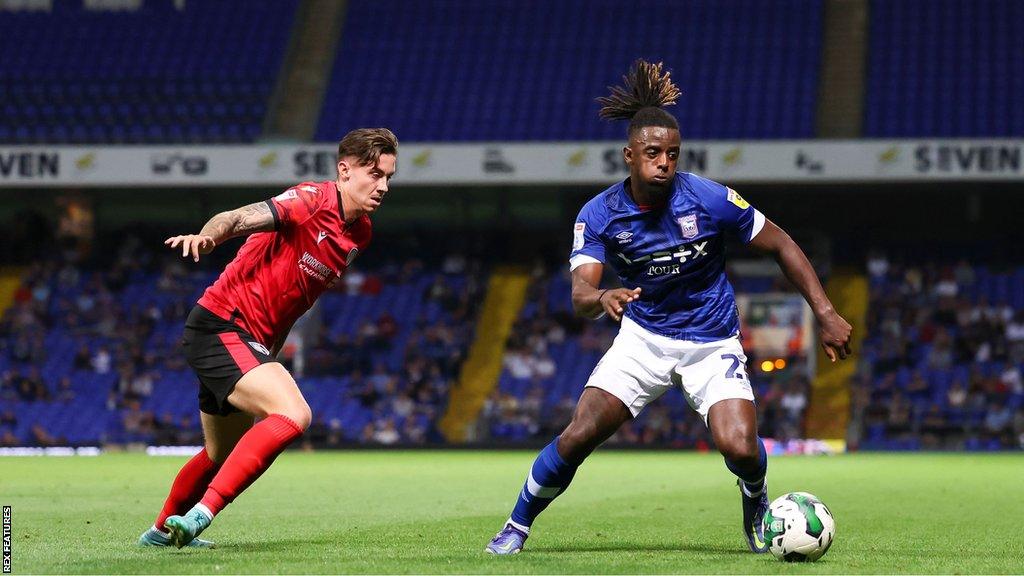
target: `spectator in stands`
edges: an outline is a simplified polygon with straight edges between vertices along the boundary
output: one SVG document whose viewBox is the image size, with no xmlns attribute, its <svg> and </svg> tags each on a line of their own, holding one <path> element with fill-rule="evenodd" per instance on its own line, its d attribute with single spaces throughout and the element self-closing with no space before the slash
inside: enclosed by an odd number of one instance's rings
<svg viewBox="0 0 1024 576">
<path fill-rule="evenodd" d="M 92 360 L 87 344 L 82 344 L 76 353 L 72 365 L 75 370 L 88 370 L 92 368 Z"/>
<path fill-rule="evenodd" d="M 178 427 L 173 414 L 166 412 L 153 422 L 153 442 L 157 445 L 171 445 L 175 443 L 175 437 L 178 431 Z"/>
<path fill-rule="evenodd" d="M 37 368 L 32 367 L 27 375 L 21 376 L 16 382 L 19 398 L 24 401 L 45 401 L 50 399 L 50 394 L 49 390 L 43 381 Z"/>
<path fill-rule="evenodd" d="M 989 405 L 984 421 L 984 427 L 985 431 L 990 438 L 997 439 L 1001 439 L 1009 430 L 1012 423 L 1013 415 L 1011 409 L 1007 406 L 994 402 Z"/>
<path fill-rule="evenodd" d="M 374 442 L 385 445 L 389 445 L 394 444 L 400 441 L 401 437 L 396 428 L 394 418 L 388 417 L 378 420 L 375 424 L 372 439 Z"/>
<path fill-rule="evenodd" d="M 950 368 L 953 363 L 953 353 L 950 336 L 945 329 L 941 329 L 936 333 L 931 350 L 928 355 L 927 364 L 929 368 L 945 370 Z"/>
<path fill-rule="evenodd" d="M 182 293 L 190 291 L 191 287 L 187 280 L 187 271 L 180 259 L 168 259 L 164 265 L 156 284 L 157 288 L 163 292 Z"/>
<path fill-rule="evenodd" d="M 526 420 L 536 427 L 539 432 L 545 397 L 545 391 L 543 387 L 539 385 L 534 385 L 529 390 L 523 399 L 521 405 L 521 411 Z"/>
<path fill-rule="evenodd" d="M 27 332 L 21 332 L 15 339 L 11 347 L 11 357 L 16 361 L 22 363 L 32 363 L 37 354 L 32 340 Z"/>
<path fill-rule="evenodd" d="M 781 397 L 779 402 L 785 414 L 787 422 L 792 425 L 795 424 L 799 427 L 799 423 L 802 422 L 804 412 L 808 404 L 806 379 L 798 377 L 793 379 L 786 387 L 785 391 Z"/>
<path fill-rule="evenodd" d="M 415 408 L 415 403 L 412 397 L 407 393 L 401 393 L 392 397 L 391 402 L 391 410 L 393 414 L 403 419 L 410 417 L 412 415 Z"/>
<path fill-rule="evenodd" d="M 122 415 L 122 427 L 125 433 L 124 441 L 129 442 L 146 442 L 151 441 L 154 434 L 155 428 L 154 418 L 152 412 L 142 410 L 140 403 L 136 400 L 128 400 L 126 403 L 126 408 Z"/>
<path fill-rule="evenodd" d="M 1005 335 L 1009 348 L 1010 360 L 1016 363 L 1024 362 L 1024 309 L 1018 311 L 1006 324 Z"/>
<path fill-rule="evenodd" d="M 81 276 L 79 268 L 70 260 L 65 260 L 57 272 L 55 279 L 59 288 L 68 290 L 79 284 Z"/>
<path fill-rule="evenodd" d="M 341 445 L 344 439 L 343 434 L 344 427 L 340 418 L 331 418 L 328 424 L 328 434 L 326 442 L 326 447 L 337 447 Z"/>
<path fill-rule="evenodd" d="M 910 381 L 907 386 L 906 392 L 909 398 L 913 401 L 918 401 L 923 400 L 930 396 L 931 386 L 920 371 L 915 371 Z"/>
<path fill-rule="evenodd" d="M 63 376 L 59 382 L 56 395 L 57 400 L 64 403 L 71 403 L 76 397 L 71 380 L 68 376 Z"/>
<path fill-rule="evenodd" d="M 924 447 L 934 449 L 940 446 L 941 439 L 947 431 L 948 425 L 944 412 L 940 404 L 936 403 L 931 403 L 920 422 L 920 432 L 922 435 L 922 443 Z"/>
<path fill-rule="evenodd" d="M 465 255 L 459 252 L 450 252 L 443 260 L 441 269 L 444 274 L 451 275 L 460 275 L 465 273 L 468 265 L 468 261 Z"/>
<path fill-rule="evenodd" d="M 905 397 L 902 392 L 896 391 L 893 395 L 888 408 L 888 416 L 886 421 L 887 427 L 887 432 L 892 435 L 900 435 L 909 431 L 912 420 L 912 407 Z"/>
<path fill-rule="evenodd" d="M 967 390 L 962 381 L 956 379 L 953 383 L 947 393 L 947 404 L 951 409 L 960 410 L 965 407 L 968 395 Z"/>
<path fill-rule="evenodd" d="M 111 355 L 105 346 L 100 346 L 92 358 L 91 364 L 94 371 L 98 374 L 105 374 L 110 372 L 113 360 Z"/>
<path fill-rule="evenodd" d="M 67 443 L 65 439 L 57 437 L 49 433 L 41 423 L 36 423 L 31 428 L 31 435 L 35 446 L 46 447 L 55 446 Z"/>
<path fill-rule="evenodd" d="M 402 429 L 401 434 L 405 442 L 415 444 L 422 444 L 426 442 L 427 438 L 427 424 L 430 418 L 423 416 L 417 416 L 406 419 Z"/>
<path fill-rule="evenodd" d="M 889 271 L 889 261 L 886 255 L 882 252 L 878 250 L 873 250 L 868 253 L 866 268 L 871 279 L 877 281 L 883 280 L 887 275 Z"/>
<path fill-rule="evenodd" d="M 175 440 L 175 444 L 182 445 L 201 445 L 203 442 L 202 435 L 194 418 L 191 414 L 185 414 L 180 419 L 178 425 L 178 432 Z"/>
<path fill-rule="evenodd" d="M 1024 450 L 1024 405 L 1016 410 L 1013 420 L 1012 428 L 1014 437 L 1018 447 Z"/>
<path fill-rule="evenodd" d="M 344 288 L 344 292 L 349 295 L 357 295 L 361 294 L 363 283 L 365 282 L 366 276 L 363 272 L 354 266 L 346 270 L 346 273 L 342 279 L 342 285 Z"/>
<path fill-rule="evenodd" d="M 22 444 L 18 437 L 8 430 L 3 430 L 0 434 L 0 446 L 5 447 L 14 447 L 18 446 Z"/>
<path fill-rule="evenodd" d="M 7 370 L 0 377 L 0 399 L 8 401 L 14 401 L 18 398 L 17 385 L 17 381 L 13 371 Z"/>
<path fill-rule="evenodd" d="M 556 373 L 556 365 L 554 361 L 548 353 L 545 351 L 534 355 L 532 359 L 533 378 L 542 380 L 550 378 Z"/>
<path fill-rule="evenodd" d="M 393 386 L 392 382 L 394 378 L 388 371 L 384 363 L 379 361 L 374 368 L 374 372 L 367 378 L 367 382 L 373 386 L 374 390 L 381 394 L 385 394 Z"/>
<path fill-rule="evenodd" d="M 510 348 L 506 350 L 503 362 L 505 368 L 513 378 L 524 380 L 529 379 L 533 376 L 533 369 L 526 354 L 520 348 Z"/>
<path fill-rule="evenodd" d="M 966 260 L 962 259 L 957 264 L 954 273 L 954 277 L 957 284 L 961 287 L 970 287 L 974 285 L 976 278 L 976 274 L 972 266 Z"/>
<path fill-rule="evenodd" d="M 153 391 L 153 387 L 154 377 L 153 373 L 148 370 L 143 370 L 135 375 L 131 381 L 130 390 L 133 397 L 144 399 L 150 397 Z"/>
<path fill-rule="evenodd" d="M 585 323 L 579 342 L 582 351 L 593 352 L 602 352 L 610 347 L 614 334 L 605 324 L 593 323 Z"/>
<path fill-rule="evenodd" d="M 16 429 L 18 423 L 18 419 L 14 411 L 10 409 L 6 409 L 0 416 L 0 427 L 4 427 L 12 430 Z"/>
<path fill-rule="evenodd" d="M 326 443 L 328 437 L 329 429 L 322 416 L 316 415 L 307 430 L 302 439 L 302 449 L 305 451 L 311 451 L 314 445 L 322 445 Z"/>
<path fill-rule="evenodd" d="M 384 342 L 386 346 L 391 346 L 394 339 L 397 335 L 398 331 L 398 324 L 395 318 L 390 314 L 386 312 L 377 319 L 377 329 L 378 337 Z"/>
<path fill-rule="evenodd" d="M 357 372 L 353 374 L 345 394 L 358 400 L 361 406 L 367 409 L 373 409 L 381 398 L 381 394 L 373 381 L 363 379 L 361 373 Z"/>
<path fill-rule="evenodd" d="M 438 302 L 446 311 L 450 311 L 454 309 L 458 302 L 458 298 L 454 291 L 450 288 L 444 274 L 435 274 L 432 284 L 426 289 L 425 299 Z"/>
</svg>

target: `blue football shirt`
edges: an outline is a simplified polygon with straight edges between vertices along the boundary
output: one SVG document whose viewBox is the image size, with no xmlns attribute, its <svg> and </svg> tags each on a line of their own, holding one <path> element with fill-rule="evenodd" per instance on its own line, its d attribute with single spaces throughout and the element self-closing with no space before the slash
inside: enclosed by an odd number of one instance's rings
<svg viewBox="0 0 1024 576">
<path fill-rule="evenodd" d="M 628 190 L 628 180 L 615 184 L 586 203 L 576 219 L 570 263 L 571 269 L 592 262 L 610 265 L 626 288 L 642 287 L 641 297 L 627 306 L 623 314 L 652 333 L 680 340 L 703 342 L 725 339 L 739 333 L 739 320 L 732 286 L 726 278 L 724 252 L 726 236 L 732 235 L 747 243 L 762 229 L 766 218 L 731 188 L 691 173 L 677 173 L 665 207 L 646 210 L 635 204 Z"/>
</svg>

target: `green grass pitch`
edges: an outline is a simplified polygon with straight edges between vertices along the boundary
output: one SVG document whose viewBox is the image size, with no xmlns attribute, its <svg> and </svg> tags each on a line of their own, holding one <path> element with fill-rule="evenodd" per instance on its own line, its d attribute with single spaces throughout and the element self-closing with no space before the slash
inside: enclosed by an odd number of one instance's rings
<svg viewBox="0 0 1024 576">
<path fill-rule="evenodd" d="M 257 483 L 222 514 L 204 535 L 219 543 L 216 550 L 137 549 L 134 540 L 150 525 L 183 458 L 114 454 L 91 458 L 0 458 L 0 504 L 13 506 L 13 573 L 786 573 L 1023 573 L 1024 565 L 1024 454 L 868 454 L 827 457 L 780 457 L 770 460 L 770 491 L 773 498 L 787 491 L 810 491 L 823 499 L 837 519 L 836 543 L 822 560 L 813 564 L 786 564 L 747 552 L 740 531 L 739 495 L 718 455 L 664 452 L 599 451 L 584 464 L 570 489 L 540 517 L 522 555 L 492 558 L 482 549 L 505 520 L 534 457 L 533 452 L 359 451 L 328 453 L 285 453 Z"/>
</svg>

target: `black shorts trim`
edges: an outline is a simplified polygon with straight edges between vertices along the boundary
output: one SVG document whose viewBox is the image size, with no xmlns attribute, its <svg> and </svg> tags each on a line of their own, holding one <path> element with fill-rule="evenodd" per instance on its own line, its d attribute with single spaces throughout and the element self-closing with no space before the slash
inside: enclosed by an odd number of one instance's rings
<svg viewBox="0 0 1024 576">
<path fill-rule="evenodd" d="M 202 412 L 214 415 L 225 415 L 239 411 L 226 400 L 238 381 L 247 372 L 259 365 L 276 361 L 269 350 L 254 337 L 237 325 L 216 315 L 200 305 L 196 305 L 188 315 L 182 340 L 182 347 L 189 365 L 197 375 L 199 382 L 199 407 Z"/>
</svg>

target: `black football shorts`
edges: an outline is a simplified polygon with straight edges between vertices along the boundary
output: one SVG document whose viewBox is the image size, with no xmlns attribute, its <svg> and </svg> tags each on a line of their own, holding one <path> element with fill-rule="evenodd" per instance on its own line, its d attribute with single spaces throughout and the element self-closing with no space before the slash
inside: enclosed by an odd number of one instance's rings
<svg viewBox="0 0 1024 576">
<path fill-rule="evenodd" d="M 182 342 L 182 346 L 188 363 L 199 379 L 199 407 L 202 412 L 213 415 L 225 415 L 239 411 L 226 400 L 242 376 L 250 370 L 262 364 L 276 361 L 269 350 L 241 327 L 214 314 L 202 306 L 196 305 L 187 317 Z"/>
</svg>

